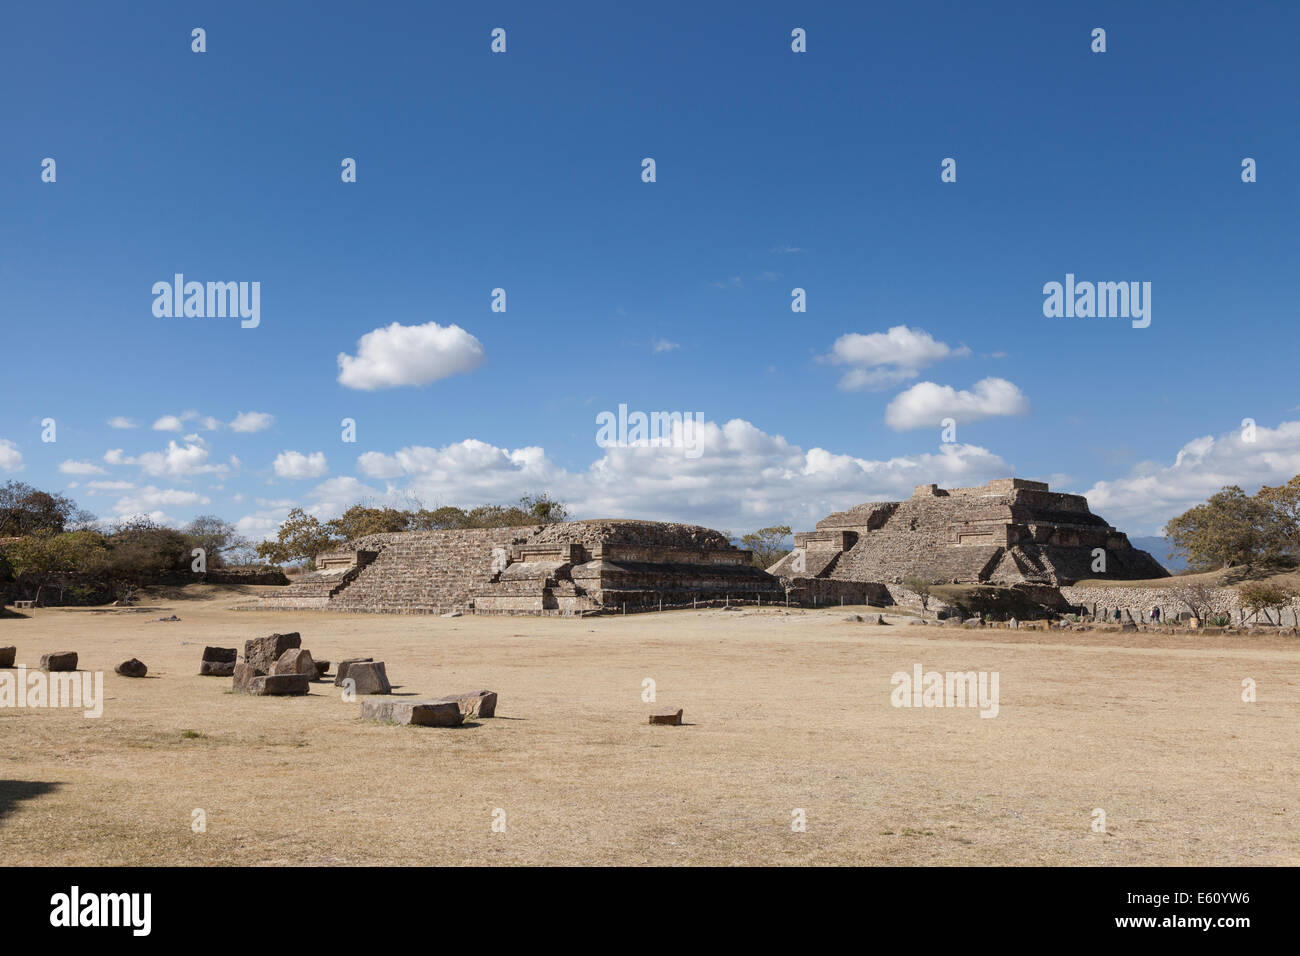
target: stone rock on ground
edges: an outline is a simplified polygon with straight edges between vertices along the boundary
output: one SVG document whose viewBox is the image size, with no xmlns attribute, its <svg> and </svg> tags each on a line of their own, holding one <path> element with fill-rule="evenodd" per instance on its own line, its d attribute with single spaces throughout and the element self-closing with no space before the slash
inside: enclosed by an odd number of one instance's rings
<svg viewBox="0 0 1300 956">
<path fill-rule="evenodd" d="M 244 693 L 248 692 L 248 684 L 258 676 L 256 669 L 244 662 L 237 662 L 234 667 L 232 673 L 232 688 L 235 692 Z"/>
<path fill-rule="evenodd" d="M 454 611 L 442 614 L 441 617 L 446 618 L 453 618 L 463 616 L 463 612 L 459 611 Z"/>
<path fill-rule="evenodd" d="M 42 655 L 40 662 L 40 669 L 48 671 L 77 671 L 78 656 L 77 652 L 56 652 Z"/>
<path fill-rule="evenodd" d="M 229 677 L 233 676 L 237 663 L 232 661 L 211 661 L 205 660 L 201 662 L 199 676 L 206 676 Z"/>
<path fill-rule="evenodd" d="M 148 668 L 145 664 L 137 659 L 133 658 L 119 664 L 115 669 L 116 673 L 125 677 L 138 678 L 142 678 L 146 676 Z"/>
<path fill-rule="evenodd" d="M 301 647 L 301 637 L 297 631 L 285 634 L 273 634 L 269 636 L 245 641 L 244 660 L 261 674 L 268 674 L 274 664 L 288 649 Z"/>
<path fill-rule="evenodd" d="M 314 662 L 316 671 L 314 679 L 320 680 L 324 678 L 330 666 L 330 661 L 315 660 Z"/>
<path fill-rule="evenodd" d="M 336 670 L 336 674 L 334 682 L 335 686 L 342 686 L 343 681 L 347 677 L 347 673 L 350 666 L 357 663 L 365 663 L 372 662 L 374 658 L 357 658 L 353 659 L 345 659 L 339 662 Z"/>
<path fill-rule="evenodd" d="M 674 710 L 663 710 L 654 712 L 649 715 L 649 723 L 652 725 L 671 725 L 676 726 L 681 725 L 682 721 L 683 709 Z"/>
<path fill-rule="evenodd" d="M 463 716 L 475 716 L 483 718 L 490 718 L 494 717 L 498 696 L 496 692 L 481 689 L 481 691 L 450 695 L 439 698 L 435 702 L 442 703 L 448 702 L 457 704 Z"/>
<path fill-rule="evenodd" d="M 16 657 L 16 646 L 8 646 L 4 647 L 0 647 L 0 668 L 13 668 Z"/>
<path fill-rule="evenodd" d="M 205 646 L 201 659 L 204 661 L 223 662 L 235 663 L 238 658 L 238 653 L 236 648 L 226 648 L 210 646 Z"/>
<path fill-rule="evenodd" d="M 316 667 L 309 650 L 301 648 L 290 648 L 279 657 L 272 666 L 269 673 L 273 675 L 292 674 L 301 674 L 307 676 L 309 680 L 314 679 L 316 675 Z"/>
<path fill-rule="evenodd" d="M 247 684 L 244 692 L 256 696 L 295 696 L 308 694 L 310 690 L 308 677 L 304 674 L 255 675 Z"/>
<path fill-rule="evenodd" d="M 434 726 L 460 726 L 466 716 L 454 700 L 441 700 L 408 701 L 387 699 L 383 700 L 367 699 L 361 702 L 361 715 L 363 719 L 403 725 Z"/>
<path fill-rule="evenodd" d="M 352 663 L 347 670 L 345 679 L 352 679 L 355 683 L 355 693 L 361 695 L 378 695 L 391 693 L 391 685 L 386 674 L 385 663 L 381 661 Z"/>
</svg>

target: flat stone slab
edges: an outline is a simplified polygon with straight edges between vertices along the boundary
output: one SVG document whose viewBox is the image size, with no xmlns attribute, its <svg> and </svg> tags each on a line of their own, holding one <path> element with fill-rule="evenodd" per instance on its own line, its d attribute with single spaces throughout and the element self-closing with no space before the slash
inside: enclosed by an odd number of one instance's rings
<svg viewBox="0 0 1300 956">
<path fill-rule="evenodd" d="M 385 663 L 381 661 L 372 662 L 357 662 L 350 665 L 346 673 L 346 679 L 355 681 L 355 693 L 363 695 L 385 695 L 391 693 L 391 685 L 386 674 Z"/>
<path fill-rule="evenodd" d="M 210 661 L 206 660 L 201 662 L 199 675 L 203 676 L 232 677 L 237 664 L 233 661 Z"/>
<path fill-rule="evenodd" d="M 462 724 L 465 714 L 454 700 L 433 700 L 413 701 L 386 699 L 380 700 L 368 699 L 361 702 L 361 715 L 363 719 L 402 725 L 435 726 L 458 726 Z"/>
<path fill-rule="evenodd" d="M 137 659 L 133 658 L 119 664 L 115 669 L 116 673 L 124 677 L 137 678 L 142 678 L 146 676 L 148 669 L 146 665 Z"/>
<path fill-rule="evenodd" d="M 7 646 L 5 647 L 0 647 L 0 668 L 13 668 L 16 657 L 16 646 Z"/>
<path fill-rule="evenodd" d="M 269 674 L 273 665 L 288 649 L 301 647 L 301 637 L 297 631 L 285 634 L 273 634 L 267 637 L 248 640 L 245 644 L 244 656 L 247 663 L 263 674 Z"/>
<path fill-rule="evenodd" d="M 352 664 L 367 662 L 372 662 L 374 658 L 356 658 L 354 659 L 345 659 L 339 662 L 336 670 L 336 674 L 334 682 L 335 686 L 342 686 L 343 681 L 347 676 L 347 671 Z"/>
<path fill-rule="evenodd" d="M 202 661 L 220 662 L 229 662 L 233 664 L 238 658 L 238 652 L 236 648 L 226 648 L 210 646 L 206 646 L 203 652 Z"/>
<path fill-rule="evenodd" d="M 475 716 L 483 718 L 490 718 L 494 717 L 498 696 L 496 692 L 483 690 L 479 691 L 446 696 L 437 699 L 438 702 L 449 702 L 457 704 L 463 716 Z"/>
<path fill-rule="evenodd" d="M 283 653 L 272 666 L 269 673 L 273 675 L 292 674 L 301 674 L 307 676 L 309 680 L 314 679 L 316 675 L 316 667 L 309 650 L 301 648 L 290 648 Z"/>
<path fill-rule="evenodd" d="M 247 681 L 243 692 L 255 696 L 296 696 L 309 694 L 310 684 L 306 675 L 297 674 L 255 676 Z"/>
<path fill-rule="evenodd" d="M 78 662 L 78 654 L 74 652 L 56 652 L 42 655 L 40 662 L 40 669 L 48 671 L 76 671 Z"/>
<path fill-rule="evenodd" d="M 654 712 L 649 715 L 649 723 L 652 725 L 669 725 L 678 726 L 682 724 L 683 709 L 675 710 L 662 710 Z"/>
</svg>

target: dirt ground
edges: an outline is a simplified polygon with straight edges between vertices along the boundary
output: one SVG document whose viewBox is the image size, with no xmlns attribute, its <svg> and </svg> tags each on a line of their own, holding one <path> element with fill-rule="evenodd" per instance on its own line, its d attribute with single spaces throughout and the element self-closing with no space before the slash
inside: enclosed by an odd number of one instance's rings
<svg viewBox="0 0 1300 956">
<path fill-rule="evenodd" d="M 1300 864 L 1300 640 L 1280 637 L 977 631 L 850 622 L 844 611 L 710 610 L 581 619 L 407 617 L 233 610 L 253 595 L 203 586 L 151 600 L 142 611 L 35 610 L 28 619 L 0 619 L 0 645 L 17 645 L 19 662 L 35 667 L 45 651 L 77 650 L 83 670 L 104 671 L 104 716 L 89 720 L 78 710 L 0 708 L 0 843 L 6 864 L 903 864 Z M 501 694 L 497 715 L 453 730 L 366 724 L 331 682 L 316 683 L 307 698 L 254 698 L 230 693 L 230 680 L 196 676 L 204 644 L 241 648 L 247 638 L 295 630 L 318 659 L 371 656 L 385 661 L 397 694 L 425 697 L 488 688 Z M 999 675 L 999 712 L 990 720 L 973 708 L 894 707 L 892 673 L 984 670 Z M 112 674 L 112 666 L 134 655 L 149 665 L 149 677 L 135 681 Z M 649 710 L 684 707 L 685 727 L 648 726 Z M 641 700 L 646 677 L 656 682 L 657 702 Z M 1255 681 L 1257 701 L 1242 702 L 1242 683 Z M 193 832 L 194 810 L 204 811 L 206 832 Z M 1097 808 L 1105 812 L 1105 832 L 1094 832 Z M 807 830 L 792 827 L 801 809 Z"/>
</svg>

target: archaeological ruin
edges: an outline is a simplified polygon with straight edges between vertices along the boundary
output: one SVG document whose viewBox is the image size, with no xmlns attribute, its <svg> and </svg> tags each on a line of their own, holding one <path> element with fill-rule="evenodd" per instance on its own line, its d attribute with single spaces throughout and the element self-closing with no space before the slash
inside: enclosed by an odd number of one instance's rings
<svg viewBox="0 0 1300 956">
<path fill-rule="evenodd" d="M 722 533 L 695 525 L 628 520 L 591 520 L 525 527 L 390 533 L 365 536 L 317 559 L 317 569 L 276 594 L 262 598 L 261 607 L 387 613 L 440 613 L 471 609 L 477 613 L 579 613 L 681 606 L 707 601 L 772 602 L 785 598 L 780 582 L 754 565 L 751 552 L 734 547 Z"/>
<path fill-rule="evenodd" d="M 814 530 L 794 535 L 795 549 L 767 570 L 802 587 L 892 585 L 912 576 L 934 583 L 969 583 L 1060 586 L 1091 578 L 1125 580 L 1166 577 L 1169 573 L 1146 552 L 1134 548 L 1125 535 L 1091 512 L 1084 496 L 1050 491 L 1046 483 L 1011 478 L 992 480 L 983 487 L 942 489 L 933 484 L 917 486 L 909 500 L 865 503 L 821 519 Z"/>
<path fill-rule="evenodd" d="M 386 533 L 361 537 L 317 559 L 316 568 L 279 592 L 261 597 L 261 608 L 386 613 L 580 614 L 689 607 L 708 603 L 829 605 L 902 603 L 904 579 L 914 575 L 929 582 L 1059 587 L 1087 578 L 1138 579 L 1168 576 L 1148 553 L 1133 548 L 1125 535 L 1091 512 L 1084 496 L 1051 492 L 1045 483 L 1002 478 L 976 488 L 941 489 L 932 484 L 917 487 L 908 501 L 866 503 L 822 519 L 815 530 L 794 535 L 794 550 L 765 571 L 755 566 L 751 552 L 734 547 L 722 533 L 696 525 L 614 519 L 507 528 Z"/>
</svg>

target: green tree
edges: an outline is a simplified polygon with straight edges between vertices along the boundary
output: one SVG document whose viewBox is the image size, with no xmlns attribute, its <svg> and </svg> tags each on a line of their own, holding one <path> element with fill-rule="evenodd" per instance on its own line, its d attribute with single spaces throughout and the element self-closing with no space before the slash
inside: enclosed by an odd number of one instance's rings
<svg viewBox="0 0 1300 956">
<path fill-rule="evenodd" d="M 366 535 L 382 533 L 400 532 L 408 530 L 412 513 L 389 507 L 381 508 L 369 507 L 362 504 L 356 504 L 346 510 L 342 515 L 326 523 L 324 527 L 332 536 L 344 542 L 351 541 Z"/>
<path fill-rule="evenodd" d="M 1256 497 L 1247 496 L 1239 486 L 1228 486 L 1210 497 L 1206 503 L 1196 506 L 1167 523 L 1165 533 L 1177 553 L 1185 557 L 1190 571 L 1207 570 L 1270 560 L 1280 556 L 1278 537 L 1270 510 Z"/>
<path fill-rule="evenodd" d="M 912 575 L 903 577 L 902 583 L 905 588 L 914 592 L 919 596 L 922 611 L 927 612 L 933 588 L 939 582 Z"/>
<path fill-rule="evenodd" d="M 99 573 L 107 562 L 108 550 L 103 536 L 93 531 L 80 531 L 61 533 L 43 530 L 27 535 L 5 546 L 6 559 L 16 579 L 28 586 L 35 586 L 34 600 L 40 605 L 43 591 L 57 579 L 60 581 L 60 602 L 62 599 L 62 587 L 68 583 L 68 576 L 74 574 L 89 576 Z"/>
<path fill-rule="evenodd" d="M 742 547 L 753 552 L 753 564 L 757 567 L 765 569 L 771 566 L 791 550 L 785 543 L 792 533 L 790 526 L 771 526 L 743 536 L 741 540 Z"/>
<path fill-rule="evenodd" d="M 544 493 L 539 495 L 526 495 L 520 498 L 519 507 L 530 519 L 529 523 L 544 524 L 560 523 L 566 521 L 568 516 L 567 508 L 564 504 L 553 499 L 548 494 Z"/>
<path fill-rule="evenodd" d="M 317 556 L 333 547 L 335 542 L 329 529 L 312 516 L 308 516 L 299 508 L 293 508 L 279 527 L 276 541 L 263 541 L 257 545 L 257 554 L 266 560 L 278 564 L 307 561 L 313 564 Z"/>
<path fill-rule="evenodd" d="M 1271 550 L 1293 559 L 1300 557 L 1300 476 L 1296 476 L 1281 486 L 1262 486 L 1256 497 L 1267 513 L 1269 534 L 1271 539 Z"/>
<path fill-rule="evenodd" d="M 93 515 L 77 507 L 75 502 L 62 495 L 45 492 L 23 482 L 10 481 L 0 487 L 0 537 L 19 536 L 43 532 L 60 533 L 90 524 L 94 519 Z"/>
<path fill-rule="evenodd" d="M 248 542 L 236 532 L 234 525 L 214 515 L 198 515 L 186 526 L 183 533 L 189 537 L 193 548 L 200 548 L 204 549 L 207 566 L 214 568 L 224 567 L 235 552 L 247 548 Z"/>
<path fill-rule="evenodd" d="M 1277 623 L 1281 624 L 1281 611 L 1292 605 L 1300 594 L 1292 587 L 1277 581 L 1264 580 L 1248 582 L 1239 586 L 1238 591 L 1243 608 L 1256 616 L 1262 613 L 1267 617 L 1268 611 L 1277 613 Z"/>
</svg>

